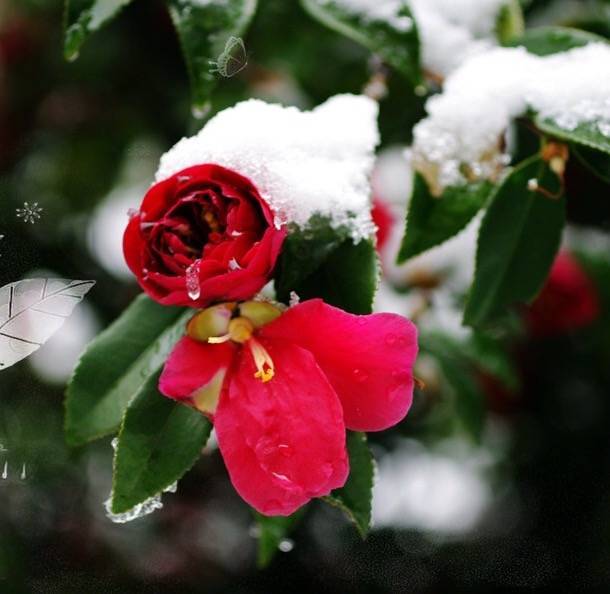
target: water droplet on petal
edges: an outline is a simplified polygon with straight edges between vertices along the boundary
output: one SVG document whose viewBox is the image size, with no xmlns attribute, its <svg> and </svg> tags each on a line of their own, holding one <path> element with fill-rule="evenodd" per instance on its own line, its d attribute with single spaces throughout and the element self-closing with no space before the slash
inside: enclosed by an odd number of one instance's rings
<svg viewBox="0 0 610 594">
<path fill-rule="evenodd" d="M 199 274 L 200 260 L 197 260 L 187 268 L 186 273 L 186 287 L 189 298 L 193 300 L 197 300 L 200 296 L 200 287 Z"/>
<path fill-rule="evenodd" d="M 365 382 L 368 378 L 368 374 L 360 369 L 355 369 L 353 373 L 355 377 L 358 382 Z"/>
<path fill-rule="evenodd" d="M 394 334 L 388 334 L 385 339 L 385 341 L 388 346 L 392 346 L 396 344 L 397 340 L 397 336 Z"/>
</svg>

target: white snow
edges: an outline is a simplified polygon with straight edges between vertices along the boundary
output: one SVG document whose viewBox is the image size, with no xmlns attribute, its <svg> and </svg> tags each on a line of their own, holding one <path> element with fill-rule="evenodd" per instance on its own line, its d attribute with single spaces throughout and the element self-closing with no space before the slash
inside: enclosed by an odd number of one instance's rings
<svg viewBox="0 0 610 594">
<path fill-rule="evenodd" d="M 408 0 L 418 27 L 421 44 L 423 65 L 430 72 L 443 77 L 447 75 L 471 56 L 485 51 L 497 44 L 495 37 L 496 20 L 502 6 L 506 4 L 508 0 Z"/>
<path fill-rule="evenodd" d="M 502 152 L 501 141 L 512 119 L 532 110 L 569 132 L 582 123 L 597 122 L 598 129 L 603 134 L 610 129 L 610 46 L 603 43 L 593 43 L 584 47 L 557 54 L 541 57 L 530 54 L 523 48 L 497 48 L 468 60 L 446 79 L 442 94 L 432 97 L 425 106 L 429 115 L 415 127 L 413 154 L 415 168 L 423 172 L 437 190 L 477 179 L 495 179 L 503 169 L 509 158 Z"/>
<path fill-rule="evenodd" d="M 284 107 L 253 99 L 239 103 L 219 113 L 208 122 L 197 135 L 181 140 L 161 158 L 156 180 L 160 181 L 190 166 L 207 163 L 214 163 L 231 169 L 250 179 L 275 213 L 275 224 L 295 223 L 304 229 L 314 213 L 327 216 L 334 227 L 347 226 L 355 242 L 370 236 L 376 231 L 370 215 L 370 175 L 374 162 L 374 150 L 379 140 L 376 120 L 379 106 L 365 96 L 337 95 L 311 111 L 301 111 L 295 107 Z"/>
<path fill-rule="evenodd" d="M 345 10 L 371 21 L 385 21 L 400 31 L 408 31 L 413 27 L 412 19 L 400 13 L 402 7 L 408 6 L 411 10 L 417 26 L 421 43 L 423 65 L 429 71 L 440 76 L 445 76 L 464 61 L 467 57 L 486 50 L 496 45 L 495 34 L 496 19 L 502 6 L 507 5 L 507 0 L 320 0 L 321 4 L 335 3 Z"/>
</svg>

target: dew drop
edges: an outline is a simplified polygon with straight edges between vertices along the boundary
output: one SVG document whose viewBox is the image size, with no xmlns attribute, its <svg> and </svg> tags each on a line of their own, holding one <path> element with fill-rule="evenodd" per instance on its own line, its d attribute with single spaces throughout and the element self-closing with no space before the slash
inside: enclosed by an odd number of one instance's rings
<svg viewBox="0 0 610 594">
<path fill-rule="evenodd" d="M 393 380 L 395 384 L 400 385 L 405 384 L 409 381 L 410 377 L 409 373 L 405 371 L 393 371 L 391 375 Z"/>
<path fill-rule="evenodd" d="M 358 382 L 365 382 L 368 378 L 368 374 L 363 371 L 359 369 L 355 369 L 353 373 L 355 377 Z"/>
<path fill-rule="evenodd" d="M 390 334 L 386 336 L 385 341 L 388 346 L 392 346 L 396 344 L 397 340 L 397 336 L 394 334 Z"/>
<path fill-rule="evenodd" d="M 278 547 L 279 550 L 284 553 L 288 553 L 294 549 L 294 541 L 290 539 L 282 539 L 279 544 Z"/>
<path fill-rule="evenodd" d="M 187 268 L 186 273 L 186 286 L 188 295 L 191 300 L 197 300 L 200 296 L 200 289 L 199 274 L 200 260 L 197 260 Z"/>
</svg>

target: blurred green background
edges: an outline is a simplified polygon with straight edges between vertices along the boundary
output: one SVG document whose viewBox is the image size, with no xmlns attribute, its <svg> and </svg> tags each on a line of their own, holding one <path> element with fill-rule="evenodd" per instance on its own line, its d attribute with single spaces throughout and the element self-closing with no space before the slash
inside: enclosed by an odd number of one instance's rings
<svg viewBox="0 0 610 594">
<path fill-rule="evenodd" d="M 189 84 L 175 34 L 161 0 L 138 0 L 84 45 L 78 60 L 68 64 L 62 58 L 62 3 L 57 0 L 4 0 L 0 5 L 0 238 L 0 286 L 31 275 L 96 280 L 97 284 L 61 332 L 34 356 L 0 373 L 0 592 L 194 592 L 265 593 L 279 591 L 374 593 L 397 592 L 493 592 L 523 587 L 575 592 L 610 588 L 610 252 L 604 238 L 586 230 L 579 256 L 599 295 L 602 311 L 593 326 L 537 340 L 521 333 L 502 343 L 496 365 L 508 365 L 509 382 L 501 383 L 484 375 L 475 346 L 467 357 L 441 332 L 428 342 L 419 369 L 430 385 L 418 393 L 408 418 L 392 431 L 370 437 L 379 468 L 374 507 L 375 528 L 363 542 L 339 511 L 315 502 L 267 569 L 256 569 L 256 531 L 250 512 L 232 489 L 218 453 L 212 445 L 160 511 L 129 524 L 115 524 L 106 519 L 103 504 L 110 490 L 112 448 L 108 439 L 80 450 L 68 450 L 62 438 L 63 387 L 85 343 L 120 313 L 139 291 L 122 262 L 119 239 L 130 207 L 136 207 L 152 179 L 159 156 L 177 140 L 202 126 L 191 114 Z M 339 92 L 360 92 L 370 77 L 370 54 L 352 42 L 318 25 L 290 0 L 263 0 L 245 41 L 249 65 L 235 77 L 221 79 L 214 95 L 214 111 L 252 96 L 308 108 Z M 388 96 L 380 103 L 383 147 L 408 145 L 413 124 L 422 116 L 423 101 L 406 82 L 391 73 Z M 610 35 L 609 3 L 548 1 L 524 2 L 529 24 L 571 23 L 605 36 Z M 610 228 L 608 204 L 571 199 L 571 222 Z M 39 222 L 24 223 L 14 212 L 26 201 L 43 207 Z M 573 177 L 571 195 L 586 197 L 589 183 Z"/>
</svg>

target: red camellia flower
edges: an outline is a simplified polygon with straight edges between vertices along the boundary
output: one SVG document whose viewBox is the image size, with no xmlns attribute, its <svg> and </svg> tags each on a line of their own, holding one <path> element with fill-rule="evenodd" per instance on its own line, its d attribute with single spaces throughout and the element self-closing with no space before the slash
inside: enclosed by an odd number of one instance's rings
<svg viewBox="0 0 610 594">
<path fill-rule="evenodd" d="M 205 164 L 188 168 L 152 186 L 145 196 L 138 214 L 131 219 L 125 232 L 123 246 L 127 263 L 145 292 L 160 304 L 203 307 L 218 301 L 248 299 L 260 290 L 269 280 L 286 234 L 285 229 L 277 229 L 273 223 L 273 214 L 252 183 L 241 175 L 220 166 Z"/>
<path fill-rule="evenodd" d="M 527 311 L 527 323 L 532 333 L 537 336 L 550 336 L 578 329 L 594 321 L 599 315 L 599 302 L 596 289 L 576 259 L 564 250 L 557 256 L 545 285 L 537 298 Z"/>
<path fill-rule="evenodd" d="M 377 240 L 377 251 L 382 252 L 388 241 L 395 221 L 395 217 L 389 205 L 384 201 L 374 196 L 371 213 L 373 221 L 377 227 L 377 232 L 376 236 Z"/>
<path fill-rule="evenodd" d="M 343 486 L 348 476 L 349 464 L 346 449 L 346 428 L 361 431 L 381 430 L 396 424 L 406 415 L 411 403 L 414 382 L 412 368 L 417 352 L 417 330 L 411 322 L 395 314 L 352 315 L 314 298 L 284 311 L 266 302 L 225 303 L 203 310 L 189 322 L 186 335 L 177 345 L 167 361 L 159 382 L 160 391 L 167 396 L 190 404 L 212 418 L 220 448 L 233 484 L 242 497 L 259 512 L 269 515 L 289 515 L 312 498 L 326 495 L 333 489 Z"/>
</svg>

